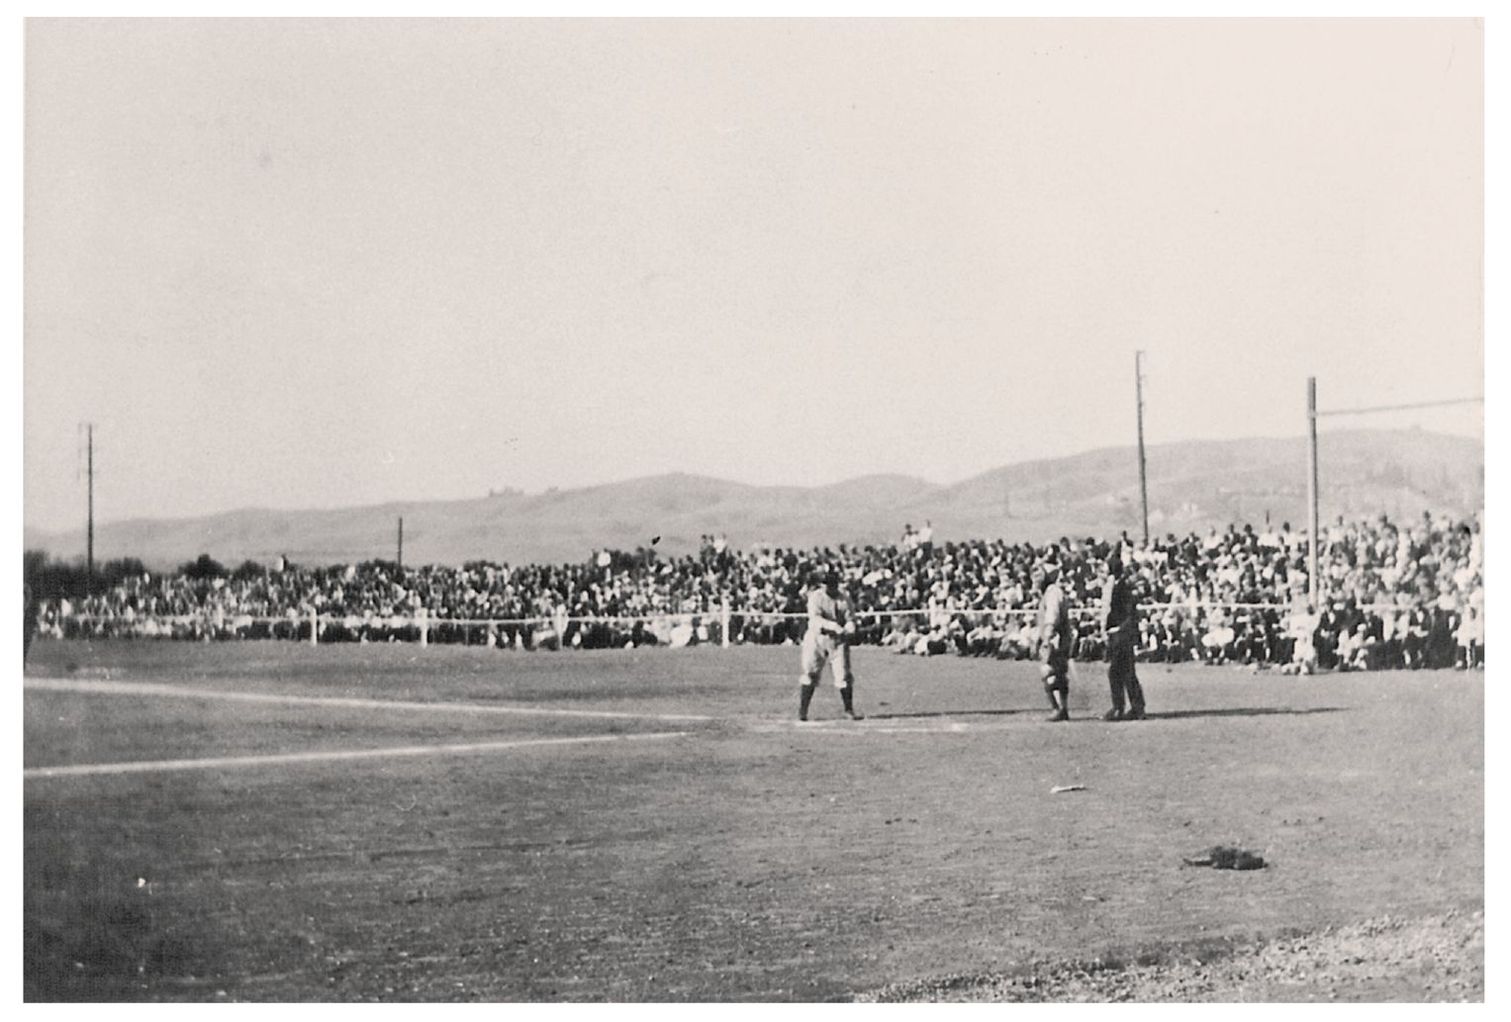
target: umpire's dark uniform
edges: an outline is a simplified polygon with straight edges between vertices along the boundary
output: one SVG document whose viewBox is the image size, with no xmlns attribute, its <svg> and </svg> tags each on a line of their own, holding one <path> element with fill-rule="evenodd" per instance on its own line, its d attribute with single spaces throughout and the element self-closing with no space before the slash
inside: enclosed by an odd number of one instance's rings
<svg viewBox="0 0 1511 1022">
<path fill-rule="evenodd" d="M 36 599 L 32 587 L 28 584 L 24 584 L 23 651 L 23 665 L 29 653 L 29 648 L 37 629 L 37 619 L 40 608 L 40 601 Z"/>
<path fill-rule="evenodd" d="M 1144 695 L 1136 673 L 1135 656 L 1139 633 L 1137 598 L 1132 585 L 1125 576 L 1120 561 L 1115 558 L 1108 563 L 1110 573 L 1105 608 L 1105 628 L 1108 662 L 1108 676 L 1113 706 L 1106 719 L 1141 719 L 1145 713 Z M 1125 692 L 1128 708 L 1125 714 Z"/>
</svg>

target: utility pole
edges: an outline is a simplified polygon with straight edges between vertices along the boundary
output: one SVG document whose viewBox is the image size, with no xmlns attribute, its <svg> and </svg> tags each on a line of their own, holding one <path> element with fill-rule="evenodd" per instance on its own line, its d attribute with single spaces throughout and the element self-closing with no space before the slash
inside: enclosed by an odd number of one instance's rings
<svg viewBox="0 0 1511 1022">
<path fill-rule="evenodd" d="M 1308 443 L 1308 478 L 1309 540 L 1309 595 L 1312 613 L 1317 613 L 1319 609 L 1318 545 L 1319 517 L 1317 435 L 1317 404 L 1316 377 L 1308 377 L 1307 389 Z"/>
<path fill-rule="evenodd" d="M 397 566 L 402 571 L 403 559 L 403 517 L 399 515 L 398 522 L 397 555 Z"/>
<path fill-rule="evenodd" d="M 86 426 L 87 432 L 87 492 L 88 496 L 87 513 L 87 534 L 86 589 L 92 593 L 94 576 L 94 547 L 93 450 L 92 438 L 93 432 L 93 424 L 89 422 Z"/>
<path fill-rule="evenodd" d="M 1142 370 L 1142 359 L 1144 352 L 1139 349 L 1136 353 L 1136 390 L 1139 475 L 1141 498 L 1143 542 L 1147 549 L 1149 541 L 1149 520 L 1143 421 Z"/>
</svg>

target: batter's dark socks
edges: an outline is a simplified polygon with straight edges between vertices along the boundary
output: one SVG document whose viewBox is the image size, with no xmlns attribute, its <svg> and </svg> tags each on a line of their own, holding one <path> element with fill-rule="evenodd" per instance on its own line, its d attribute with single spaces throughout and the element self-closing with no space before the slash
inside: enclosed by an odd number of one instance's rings
<svg viewBox="0 0 1511 1022">
<path fill-rule="evenodd" d="M 859 719 L 860 715 L 855 712 L 853 704 L 853 686 L 846 686 L 841 689 L 841 695 L 843 707 L 846 713 L 853 718 Z"/>
</svg>

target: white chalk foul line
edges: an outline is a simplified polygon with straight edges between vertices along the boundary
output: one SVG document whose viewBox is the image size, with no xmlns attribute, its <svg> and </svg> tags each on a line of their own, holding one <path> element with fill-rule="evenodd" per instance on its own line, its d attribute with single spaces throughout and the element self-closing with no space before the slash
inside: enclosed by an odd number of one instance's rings
<svg viewBox="0 0 1511 1022">
<path fill-rule="evenodd" d="M 604 719 L 651 720 L 666 722 L 710 722 L 716 719 L 709 716 L 510 706 L 487 704 L 404 701 L 348 697 L 329 697 L 198 689 L 166 684 L 64 679 L 26 679 L 24 688 L 44 691 L 77 692 L 96 694 L 191 698 L 365 709 L 396 709 L 429 712 L 461 712 L 516 715 L 553 716 Z"/>
<path fill-rule="evenodd" d="M 690 732 L 663 732 L 632 735 L 618 735 L 536 739 L 445 745 L 412 746 L 361 750 L 346 750 L 182 760 L 148 761 L 33 768 L 24 770 L 24 779 L 30 779 L 172 771 L 260 767 L 360 759 L 429 756 L 489 752 L 539 746 L 659 740 L 687 736 Z"/>
<path fill-rule="evenodd" d="M 856 736 L 861 737 L 884 734 L 963 734 L 1002 729 L 998 726 L 955 723 L 936 725 L 886 725 L 848 724 L 842 721 L 830 722 L 809 722 L 763 730 L 794 730 L 801 733 L 820 734 L 827 736 Z"/>
</svg>

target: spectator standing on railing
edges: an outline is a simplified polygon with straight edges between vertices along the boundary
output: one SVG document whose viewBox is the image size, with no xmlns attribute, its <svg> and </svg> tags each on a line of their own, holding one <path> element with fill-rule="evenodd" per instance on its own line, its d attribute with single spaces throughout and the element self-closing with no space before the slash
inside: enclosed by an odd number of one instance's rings
<svg viewBox="0 0 1511 1022">
<path fill-rule="evenodd" d="M 1126 576 L 1120 557 L 1115 551 L 1106 562 L 1105 573 L 1104 634 L 1112 707 L 1103 718 L 1109 721 L 1145 719 L 1145 698 L 1136 672 L 1135 655 L 1139 631 L 1138 608 L 1136 595 Z"/>
<path fill-rule="evenodd" d="M 846 598 L 840 593 L 838 572 L 828 571 L 819 582 L 816 578 L 807 594 L 807 630 L 802 641 L 799 721 L 807 721 L 811 699 L 825 665 L 829 665 L 836 685 L 839 689 L 845 714 L 856 721 L 864 718 L 855 711 L 853 701 L 854 679 L 850 662 L 849 640 L 854 631 L 851 609 Z"/>
<path fill-rule="evenodd" d="M 917 534 L 910 522 L 906 523 L 903 532 L 897 547 L 910 557 L 916 549 L 918 540 Z"/>
<path fill-rule="evenodd" d="M 931 558 L 933 550 L 933 529 L 931 521 L 926 519 L 925 524 L 916 534 L 916 543 L 919 556 L 925 559 Z"/>
</svg>

